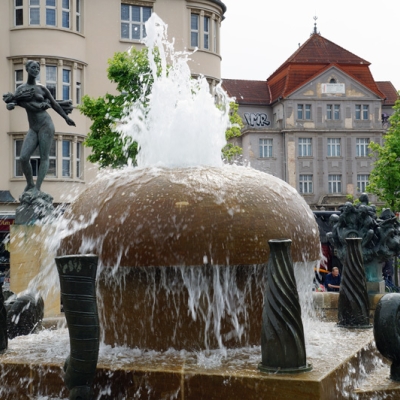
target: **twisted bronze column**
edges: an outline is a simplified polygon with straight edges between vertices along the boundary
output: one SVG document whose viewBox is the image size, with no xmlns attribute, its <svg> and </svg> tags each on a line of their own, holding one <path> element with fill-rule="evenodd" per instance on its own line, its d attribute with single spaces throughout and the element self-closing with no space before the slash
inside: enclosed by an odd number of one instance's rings
<svg viewBox="0 0 400 400">
<path fill-rule="evenodd" d="M 92 386 L 96 371 L 99 348 L 99 321 L 96 300 L 96 292 L 95 283 L 98 257 L 94 255 L 72 255 L 55 258 L 60 279 L 61 291 L 61 297 L 70 336 L 70 354 L 65 363 L 64 368 L 65 374 L 64 381 L 70 392 L 69 400 L 87 400 L 92 399 Z"/>
<path fill-rule="evenodd" d="M 374 335 L 377 348 L 384 357 L 392 361 L 390 372 L 390 377 L 392 380 L 400 382 L 400 322 L 399 318 L 400 312 L 400 293 L 390 293 L 383 296 L 378 303 L 376 309 L 374 317 Z"/>
<path fill-rule="evenodd" d="M 362 238 L 346 238 L 347 246 L 345 263 L 343 267 L 342 276 L 340 287 L 338 306 L 338 326 L 348 328 L 356 328 L 361 329 L 372 328 L 369 318 L 369 302 L 361 245 Z"/>
<path fill-rule="evenodd" d="M 287 239 L 269 241 L 270 255 L 267 267 L 267 284 L 264 299 L 263 317 L 261 336 L 261 343 L 262 361 L 258 367 L 262 372 L 285 373 L 295 373 L 312 370 L 312 365 L 307 365 L 303 326 L 301 318 L 301 311 L 290 251 L 291 240 Z"/>
</svg>

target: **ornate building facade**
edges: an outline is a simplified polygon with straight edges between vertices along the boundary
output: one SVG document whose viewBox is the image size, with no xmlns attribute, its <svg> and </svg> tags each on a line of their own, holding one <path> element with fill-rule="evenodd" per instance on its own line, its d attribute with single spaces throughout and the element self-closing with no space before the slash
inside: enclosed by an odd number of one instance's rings
<svg viewBox="0 0 400 400">
<path fill-rule="evenodd" d="M 265 81 L 223 80 L 223 85 L 228 94 L 236 99 L 244 125 L 241 136 L 236 142 L 243 148 L 243 157 L 252 167 L 272 174 L 288 182 L 300 192 L 313 209 L 334 209 L 345 202 L 347 195 L 357 196 L 365 190 L 373 163 L 368 146 L 371 141 L 381 143 L 387 127 L 387 119 L 397 98 L 397 93 L 391 82 L 375 82 L 369 68 L 370 63 L 314 32 L 306 42 L 294 53 Z"/>
<path fill-rule="evenodd" d="M 115 91 L 115 86 L 107 78 L 108 59 L 112 58 L 115 52 L 128 50 L 131 46 L 142 47 L 141 41 L 146 33 L 144 25 L 152 13 L 156 13 L 168 26 L 168 39 L 174 38 L 176 50 L 198 50 L 191 55 L 190 69 L 194 76 L 201 74 L 207 78 L 211 87 L 221 79 L 220 28 L 227 7 L 219 0 L 1 0 L 0 5 L 0 29 L 2 40 L 0 51 L 0 86 L 3 93 L 12 92 L 27 79 L 24 63 L 31 59 L 39 62 L 41 67 L 39 82 L 48 88 L 56 99 L 72 100 L 74 108 L 80 104 L 83 94 L 98 97 Z M 43 191 L 52 195 L 56 204 L 68 202 L 71 196 L 80 192 L 96 177 L 97 167 L 86 161 L 89 149 L 82 145 L 92 122 L 75 110 L 71 115 L 77 127 L 68 126 L 63 119 L 50 109 L 56 132 L 50 156 L 50 167 L 42 187 Z M 26 184 L 21 168 L 19 157 L 23 140 L 28 128 L 28 124 L 25 110 L 17 107 L 10 113 L 4 102 L 0 109 L 0 205 L 0 242 L 12 222 L 19 198 Z M 33 174 L 37 175 L 40 159 L 38 150 L 31 159 Z"/>
</svg>

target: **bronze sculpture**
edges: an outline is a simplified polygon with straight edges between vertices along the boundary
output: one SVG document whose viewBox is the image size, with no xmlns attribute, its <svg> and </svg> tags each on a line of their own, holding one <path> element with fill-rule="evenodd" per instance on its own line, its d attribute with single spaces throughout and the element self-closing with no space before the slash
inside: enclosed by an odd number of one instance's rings
<svg viewBox="0 0 400 400">
<path fill-rule="evenodd" d="M 49 169 L 49 160 L 51 145 L 54 137 L 55 129 L 52 119 L 46 110 L 52 107 L 59 115 L 63 117 L 69 126 L 75 126 L 75 122 L 67 116 L 72 110 L 72 102 L 68 100 L 66 101 L 58 101 L 54 99 L 48 88 L 36 83 L 36 79 L 40 72 L 40 66 L 38 62 L 29 59 L 25 65 L 28 76 L 27 82 L 19 86 L 13 94 L 9 92 L 3 95 L 3 99 L 6 103 L 7 109 L 11 111 L 18 105 L 26 110 L 29 124 L 29 129 L 23 143 L 20 158 L 23 173 L 26 179 L 27 184 L 21 197 L 20 196 L 21 206 L 17 209 L 16 220 L 16 224 L 29 224 L 52 213 L 53 209 L 52 202 L 52 197 L 40 191 L 42 183 Z M 30 159 L 32 155 L 37 148 L 39 148 L 40 158 L 40 162 L 36 184 L 33 179 L 33 173 Z"/>
<path fill-rule="evenodd" d="M 382 263 L 400 253 L 400 224 L 393 212 L 389 209 L 384 209 L 379 217 L 376 214 L 376 209 L 374 205 L 369 205 L 368 194 L 361 194 L 358 204 L 353 204 L 348 202 L 339 208 L 341 212 L 340 216 L 332 216 L 330 220 L 332 227 L 332 232 L 327 234 L 328 239 L 337 252 L 339 258 L 343 264 L 346 260 L 347 248 L 346 238 L 361 238 L 361 247 L 367 282 L 379 282 L 383 280 L 382 271 Z"/>
</svg>

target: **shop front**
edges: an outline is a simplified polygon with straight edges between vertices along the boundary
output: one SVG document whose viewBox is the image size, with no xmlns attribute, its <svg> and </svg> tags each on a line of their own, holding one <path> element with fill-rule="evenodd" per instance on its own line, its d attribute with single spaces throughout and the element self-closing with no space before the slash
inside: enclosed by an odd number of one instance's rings
<svg viewBox="0 0 400 400">
<path fill-rule="evenodd" d="M 10 264 L 9 241 L 10 226 L 14 224 L 15 216 L 13 215 L 0 215 L 0 272 L 3 272 L 9 269 Z"/>
</svg>

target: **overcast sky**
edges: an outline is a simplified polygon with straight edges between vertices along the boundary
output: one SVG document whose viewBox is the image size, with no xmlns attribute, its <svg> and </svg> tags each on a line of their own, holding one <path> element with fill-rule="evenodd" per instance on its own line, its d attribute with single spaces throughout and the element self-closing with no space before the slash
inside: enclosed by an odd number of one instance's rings
<svg viewBox="0 0 400 400">
<path fill-rule="evenodd" d="M 288 58 L 295 52 L 299 44 L 303 44 L 310 36 L 314 26 L 313 16 L 317 15 L 317 28 L 322 36 L 371 63 L 370 68 L 375 81 L 391 81 L 397 90 L 400 90 L 400 0 L 337 0 L 333 1 L 315 0 L 282 0 L 273 2 L 265 0 L 223 0 L 227 8 L 221 30 L 222 78 L 257 80 L 265 80 Z"/>
</svg>

